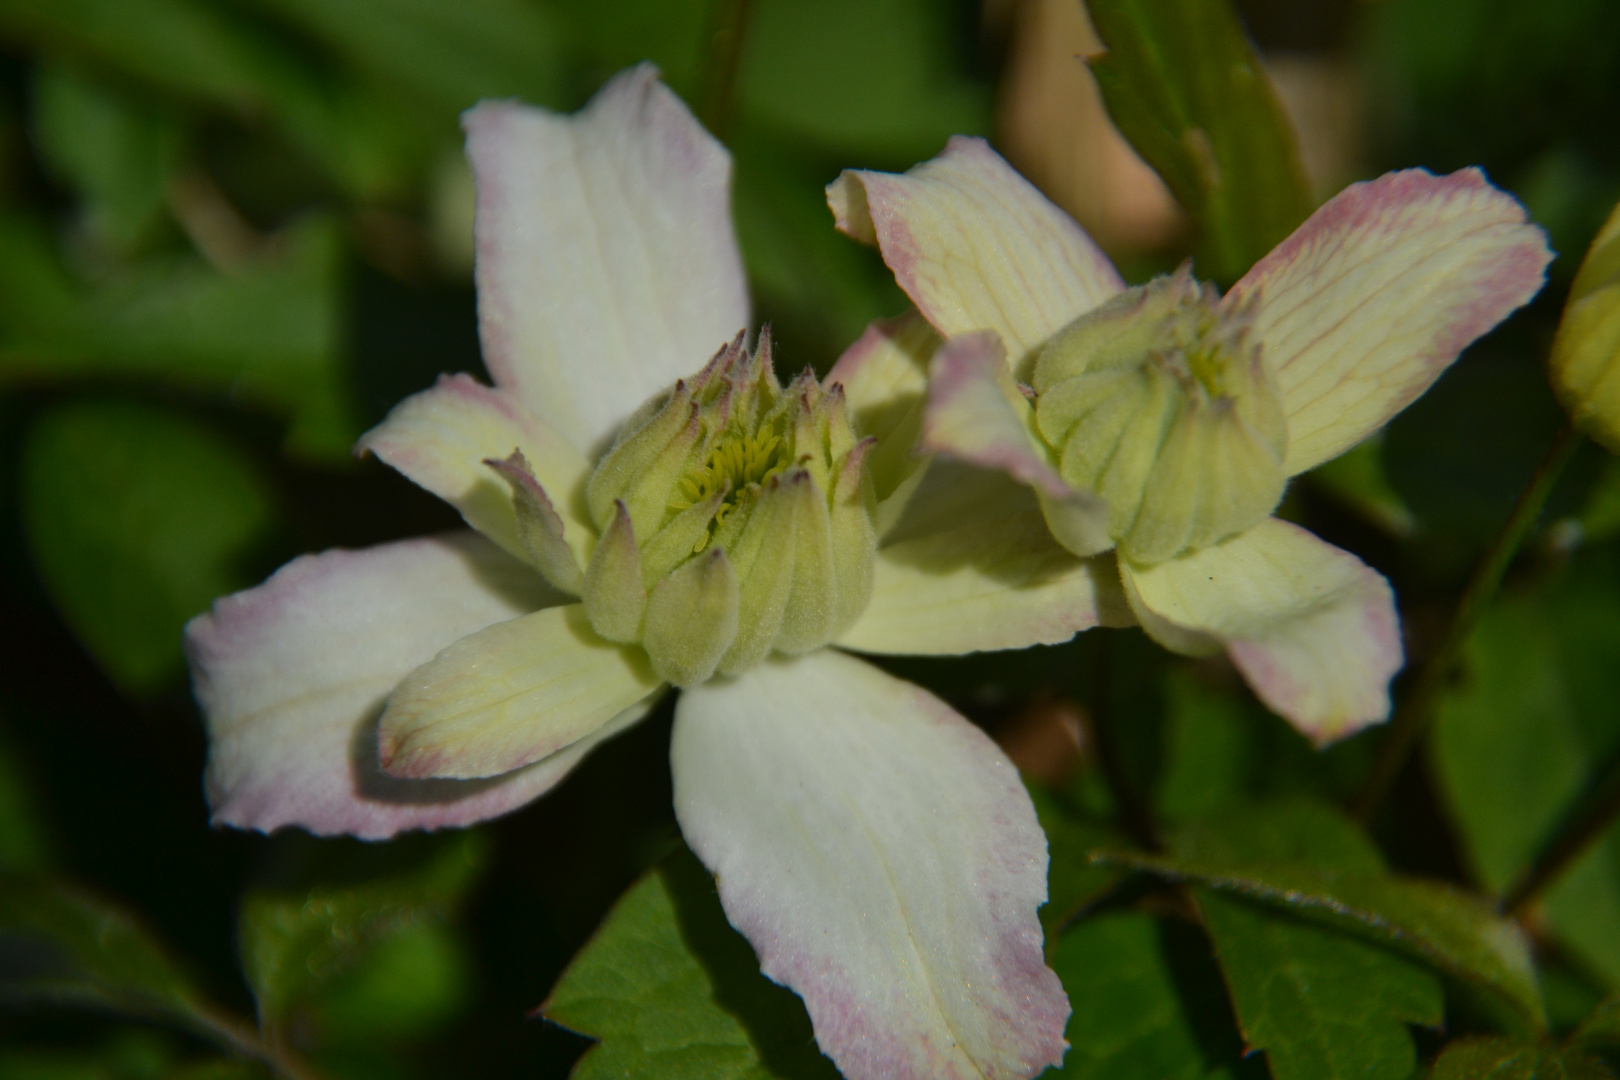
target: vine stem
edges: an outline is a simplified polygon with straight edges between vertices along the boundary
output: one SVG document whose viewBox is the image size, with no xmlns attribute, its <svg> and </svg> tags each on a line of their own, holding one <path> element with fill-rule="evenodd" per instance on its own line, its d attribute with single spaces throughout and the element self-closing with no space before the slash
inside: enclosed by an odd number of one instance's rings
<svg viewBox="0 0 1620 1080">
<path fill-rule="evenodd" d="M 735 110 L 736 85 L 753 6 L 752 0 L 713 0 L 710 23 L 711 31 L 705 69 L 706 75 L 703 96 L 702 117 L 708 130 L 723 143 L 727 140 Z"/>
<path fill-rule="evenodd" d="M 1482 613 L 1499 588 L 1506 571 L 1538 517 L 1558 479 L 1579 445 L 1582 438 L 1571 422 L 1566 422 L 1544 455 L 1529 483 L 1522 491 L 1510 515 L 1482 557 L 1457 604 L 1442 640 L 1419 670 L 1409 692 L 1402 698 L 1381 745 L 1371 778 L 1352 808 L 1357 818 L 1363 822 L 1372 820 L 1430 723 L 1438 699 Z"/>
<path fill-rule="evenodd" d="M 1620 755 L 1616 755 L 1609 765 L 1574 803 L 1570 811 L 1521 877 L 1505 890 L 1499 902 L 1499 909 L 1506 915 L 1517 915 L 1558 878 L 1590 845 L 1601 837 L 1620 815 Z"/>
<path fill-rule="evenodd" d="M 273 1038 L 261 1037 L 253 1025 L 222 1010 L 209 1006 L 196 1006 L 190 1019 L 199 1033 L 241 1057 L 261 1061 L 281 1080 L 323 1080 L 320 1076 Z"/>
</svg>

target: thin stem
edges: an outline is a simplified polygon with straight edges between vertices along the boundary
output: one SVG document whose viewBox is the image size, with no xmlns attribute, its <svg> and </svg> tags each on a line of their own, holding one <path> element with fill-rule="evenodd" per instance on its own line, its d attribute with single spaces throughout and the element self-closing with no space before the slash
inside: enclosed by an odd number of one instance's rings
<svg viewBox="0 0 1620 1080">
<path fill-rule="evenodd" d="M 254 1026 L 222 1010 L 209 1006 L 198 1006 L 190 1018 L 200 1033 L 241 1057 L 264 1062 L 280 1080 L 323 1080 L 320 1076 L 273 1038 L 261 1036 Z"/>
<path fill-rule="evenodd" d="M 1475 569 L 1453 613 L 1446 634 L 1418 672 L 1409 692 L 1400 703 L 1381 746 L 1371 779 L 1353 807 L 1358 818 L 1364 822 L 1372 820 L 1431 721 L 1437 700 L 1486 606 L 1496 593 L 1507 569 L 1539 515 L 1549 495 L 1580 442 L 1580 434 L 1567 422 L 1550 446 L 1508 518 Z"/>
<path fill-rule="evenodd" d="M 729 133 L 735 109 L 736 86 L 743 50 L 752 13 L 752 0 L 714 0 L 703 98 L 702 116 L 707 127 L 716 138 L 725 141 Z"/>
<path fill-rule="evenodd" d="M 1615 755 L 1609 765 L 1575 802 L 1572 808 L 1522 876 L 1503 893 L 1499 906 L 1505 914 L 1516 915 L 1551 884 L 1620 818 L 1620 755 Z"/>
<path fill-rule="evenodd" d="M 1147 849 L 1157 851 L 1162 849 L 1162 843 L 1148 802 L 1131 779 L 1114 732 L 1114 719 L 1111 704 L 1111 652 L 1109 635 L 1104 632 L 1097 635 L 1095 641 L 1091 700 L 1087 712 L 1087 732 L 1091 745 L 1095 747 L 1099 764 L 1115 803 L 1119 824 Z"/>
</svg>

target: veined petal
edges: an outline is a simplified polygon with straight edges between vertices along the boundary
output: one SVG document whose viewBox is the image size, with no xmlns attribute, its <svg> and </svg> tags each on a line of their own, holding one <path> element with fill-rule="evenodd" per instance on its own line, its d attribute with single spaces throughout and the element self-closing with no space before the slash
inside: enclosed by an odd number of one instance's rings
<svg viewBox="0 0 1620 1080">
<path fill-rule="evenodd" d="M 186 648 L 210 740 L 206 787 L 214 824 L 265 831 L 296 824 L 322 835 L 346 833 L 369 839 L 382 839 L 404 830 L 465 825 L 510 811 L 548 790 L 586 753 L 588 739 L 520 771 L 484 781 L 405 781 L 386 776 L 378 768 L 375 733 L 382 702 L 407 673 L 464 634 L 563 599 L 524 566 L 475 533 L 464 533 L 389 544 L 361 551 L 333 551 L 296 559 L 256 588 L 224 598 L 186 627 Z M 597 740 L 640 717 L 631 709 L 600 730 Z"/>
<path fill-rule="evenodd" d="M 1391 590 L 1383 577 L 1354 556 L 1287 522 L 1272 518 L 1220 544 L 1145 568 L 1120 560 L 1122 578 L 1132 606 L 1147 632 L 1175 651 L 1193 653 L 1222 644 L 1261 700 L 1321 745 L 1386 719 L 1390 706 L 1387 684 L 1403 663 L 1399 625 Z"/>
<path fill-rule="evenodd" d="M 746 286 L 729 212 L 730 158 L 658 79 L 655 67 L 643 65 L 613 78 L 577 116 L 567 117 L 506 101 L 480 104 L 463 117 L 477 192 L 476 269 L 483 354 L 497 384 L 513 393 L 577 449 L 589 455 L 601 450 L 622 421 L 645 400 L 696 369 L 749 322 Z"/>
<path fill-rule="evenodd" d="M 1550 256 L 1542 230 L 1528 223 L 1523 207 L 1472 168 L 1441 177 L 1414 168 L 1350 186 L 1325 204 L 1235 285 L 1224 302 L 1229 311 L 1254 301 L 1255 332 L 1281 391 L 1288 422 L 1286 469 L 1291 476 L 1338 455 L 1372 433 L 1423 392 L 1465 348 L 1539 291 Z"/>
<path fill-rule="evenodd" d="M 1123 282 L 1091 238 L 980 139 L 957 136 L 950 140 L 944 153 L 902 175 L 852 170 L 844 172 L 826 191 L 838 227 L 856 239 L 877 244 L 899 283 L 924 315 L 946 338 L 979 329 L 994 329 L 1006 343 L 1015 373 L 1026 378 L 1034 349 L 1068 323 L 1123 289 Z"/>
<path fill-rule="evenodd" d="M 583 566 L 595 538 L 582 511 L 583 483 L 591 468 L 585 458 L 507 392 L 482 385 L 465 374 L 441 376 L 434 388 L 414 394 L 393 408 L 383 422 L 362 437 L 357 449 L 369 451 L 420 486 L 453 504 L 468 523 L 522 560 L 531 557 L 520 539 L 512 491 L 500 474 L 485 463 L 487 459 L 504 459 L 519 449 L 564 523 L 564 538 Z"/>
<path fill-rule="evenodd" d="M 914 310 L 894 319 L 876 322 L 845 351 L 823 382 L 842 385 L 856 432 L 862 436 L 875 436 L 879 441 L 864 463 L 872 479 L 876 503 L 874 525 L 879 537 L 895 524 L 927 468 L 928 457 L 919 449 L 927 391 L 928 364 L 942 340 L 922 316 Z"/>
<path fill-rule="evenodd" d="M 396 777 L 469 779 L 496 776 L 543 759 L 585 738 L 653 692 L 660 684 L 641 650 L 604 641 L 592 629 L 581 604 L 548 608 L 488 627 L 462 638 L 407 675 L 390 696 L 378 727 L 378 755 L 384 771 Z"/>
<path fill-rule="evenodd" d="M 834 650 L 769 663 L 738 677 L 686 691 L 678 704 L 671 749 L 677 818 L 692 849 L 716 875 L 726 916 L 754 944 L 764 974 L 798 992 L 808 1007 L 819 1046 L 851 1080 L 955 1080 L 1031 1076 L 1063 1057 L 1062 1031 L 1070 1009 L 1055 975 L 1043 962 L 1036 909 L 1045 898 L 1046 843 L 1014 767 L 982 732 L 925 692 Z"/>
<path fill-rule="evenodd" d="M 937 463 L 888 542 L 878 550 L 872 597 L 858 621 L 835 642 L 855 651 L 895 655 L 947 655 L 1057 643 L 1091 627 L 1134 624 L 1110 556 L 1080 560 L 1053 541 L 1039 505 L 1030 490 L 997 473 L 943 461 Z"/>
</svg>

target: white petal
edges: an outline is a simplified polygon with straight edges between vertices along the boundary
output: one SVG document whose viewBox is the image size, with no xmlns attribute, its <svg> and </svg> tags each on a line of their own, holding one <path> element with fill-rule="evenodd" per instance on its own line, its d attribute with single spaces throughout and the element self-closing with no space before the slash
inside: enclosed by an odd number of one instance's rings
<svg viewBox="0 0 1620 1080">
<path fill-rule="evenodd" d="M 1370 435 L 1426 389 L 1464 349 L 1540 290 L 1550 256 L 1542 230 L 1528 223 L 1523 206 L 1489 184 L 1476 168 L 1439 177 L 1417 168 L 1352 185 L 1329 201 L 1234 285 L 1225 302 L 1228 309 L 1258 300 L 1254 316 L 1264 359 L 1276 375 L 1290 423 L 1286 467 L 1291 476 L 1338 455 Z"/>
<path fill-rule="evenodd" d="M 748 323 L 747 287 L 730 219 L 730 158 L 657 77 L 656 68 L 644 65 L 616 76 L 577 116 L 565 117 L 506 101 L 481 104 L 463 117 L 477 192 L 476 269 L 484 357 L 497 385 L 511 391 L 577 449 L 591 455 L 603 449 L 621 422 L 649 397 L 696 370 Z"/>
<path fill-rule="evenodd" d="M 1122 578 L 1132 606 L 1146 630 L 1169 648 L 1192 654 L 1222 644 L 1261 700 L 1321 745 L 1386 719 L 1390 706 L 1387 684 L 1403 663 L 1399 625 L 1388 581 L 1354 556 L 1289 523 L 1270 519 L 1220 544 L 1146 568 L 1121 561 Z"/>
<path fill-rule="evenodd" d="M 1046 843 L 1013 765 L 983 733 L 929 694 L 851 657 L 827 650 L 794 660 L 769 662 L 740 677 L 686 691 L 678 704 L 671 751 L 677 816 L 690 846 L 716 875 L 727 918 L 753 943 L 765 975 L 798 991 L 809 1009 L 819 1046 L 851 1080 L 949 1080 L 1031 1076 L 1061 1059 L 1068 1004 L 1055 975 L 1043 962 L 1036 910 L 1046 897 Z"/>
<path fill-rule="evenodd" d="M 547 608 L 490 626 L 459 639 L 403 678 L 389 699 L 378 728 L 379 757 L 385 772 L 400 777 L 473 779 L 500 775 L 547 757 L 588 736 L 657 689 L 661 682 L 652 672 L 641 648 L 607 642 L 595 634 L 581 604 Z"/>
<path fill-rule="evenodd" d="M 523 560 L 528 556 L 519 538 L 511 488 L 485 460 L 507 458 L 514 449 L 521 451 L 564 522 L 565 538 L 582 563 L 588 559 L 595 537 L 582 508 L 583 485 L 591 467 L 585 458 L 507 392 L 482 385 L 465 374 L 441 376 L 434 387 L 405 399 L 375 428 L 362 437 L 357 447 L 372 453 L 422 487 L 454 505 L 468 523 Z"/>
<path fill-rule="evenodd" d="M 828 187 L 828 200 L 838 227 L 855 238 L 878 245 L 897 280 L 928 320 L 946 337 L 981 329 L 995 330 L 1006 343 L 1014 370 L 1024 377 L 1033 351 L 1062 327 L 1123 289 L 1123 284 L 1113 266 L 1075 221 L 1043 196 L 980 138 L 952 137 L 944 153 L 902 175 L 850 170 Z"/>
<path fill-rule="evenodd" d="M 220 600 L 187 627 L 186 645 L 210 740 L 206 786 L 215 824 L 265 831 L 296 824 L 322 835 L 345 833 L 376 840 L 409 829 L 464 825 L 514 810 L 552 787 L 591 748 L 584 742 L 510 775 L 482 781 L 405 781 L 383 775 L 378 767 L 375 731 L 384 700 L 403 676 L 461 636 L 528 610 L 562 601 L 532 572 L 474 533 L 399 542 L 361 551 L 333 551 L 294 560 L 258 587 Z M 598 732 L 595 742 L 639 718 L 640 708 L 624 714 Z"/>
<path fill-rule="evenodd" d="M 1032 491 L 999 474 L 937 461 L 898 527 L 878 553 L 872 598 L 859 620 L 837 642 L 856 651 L 884 654 L 946 655 L 1057 643 L 1098 625 L 1133 624 L 1111 556 L 1080 560 L 1055 543 Z"/>
</svg>

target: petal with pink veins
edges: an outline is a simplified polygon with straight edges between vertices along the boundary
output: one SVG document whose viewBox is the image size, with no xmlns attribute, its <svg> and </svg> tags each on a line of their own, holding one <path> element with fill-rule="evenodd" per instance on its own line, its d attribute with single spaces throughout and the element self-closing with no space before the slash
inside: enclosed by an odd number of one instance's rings
<svg viewBox="0 0 1620 1080">
<path fill-rule="evenodd" d="M 1015 372 L 1026 379 L 1034 351 L 1057 331 L 1123 289 L 1121 277 L 1083 229 L 1012 168 L 982 139 L 957 136 L 950 140 L 943 154 L 902 174 L 847 170 L 826 191 L 838 228 L 860 241 L 877 244 L 897 281 L 929 321 L 947 338 L 973 330 L 994 329 L 1006 343 Z"/>
<path fill-rule="evenodd" d="M 357 448 L 370 452 L 420 486 L 454 505 L 468 523 L 522 560 L 530 557 L 520 539 L 511 486 L 485 461 L 505 459 L 519 449 L 563 521 L 565 539 L 583 566 L 596 539 L 582 510 L 583 485 L 591 467 L 585 458 L 510 394 L 481 384 L 465 374 L 441 376 L 433 388 L 417 393 L 394 407 L 384 421 L 363 436 Z"/>
<path fill-rule="evenodd" d="M 646 399 L 695 371 L 749 322 L 749 307 L 742 265 L 730 216 L 731 158 L 658 79 L 656 68 L 645 64 L 613 78 L 577 116 L 562 116 L 512 102 L 484 102 L 463 117 L 476 189 L 476 275 L 483 356 L 498 386 L 511 392 L 577 449 L 591 456 L 603 450 L 621 422 Z"/>
<path fill-rule="evenodd" d="M 345 834 L 379 840 L 405 830 L 462 826 L 509 812 L 549 790 L 600 740 L 638 719 L 644 709 L 627 710 L 590 739 L 509 775 L 478 781 L 409 781 L 383 775 L 377 760 L 376 725 L 384 700 L 406 674 L 463 635 L 561 599 L 532 572 L 475 533 L 463 533 L 394 543 L 359 551 L 334 551 L 298 558 L 256 588 L 224 598 L 187 626 L 186 647 L 210 739 L 206 786 L 214 824 L 269 832 L 292 824 L 322 835 Z"/>
<path fill-rule="evenodd" d="M 1383 577 L 1355 557 L 1296 526 L 1273 518 L 1214 546 L 1144 568 L 1121 559 L 1122 580 L 1133 610 L 1149 634 L 1174 651 L 1194 654 L 1224 647 L 1260 699 L 1320 745 L 1334 741 L 1389 717 L 1389 681 L 1404 663 L 1399 624 L 1390 587 Z"/>
<path fill-rule="evenodd" d="M 378 727 L 379 758 L 384 771 L 398 777 L 469 779 L 497 776 L 536 762 L 588 737 L 625 710 L 652 694 L 661 684 L 640 647 L 620 645 L 601 639 L 593 630 L 581 604 L 546 608 L 483 628 L 458 640 L 404 677 L 389 698 Z"/>
<path fill-rule="evenodd" d="M 1233 286 L 1224 303 L 1229 310 L 1257 300 L 1255 330 L 1264 360 L 1276 376 L 1288 418 L 1287 471 L 1291 476 L 1333 458 L 1371 434 L 1423 392 L 1465 348 L 1540 290 L 1551 255 L 1542 230 L 1529 223 L 1523 207 L 1472 167 L 1440 178 L 1418 168 L 1351 185 L 1325 204 Z"/>
<path fill-rule="evenodd" d="M 685 691 L 677 706 L 671 753 L 677 818 L 690 846 L 715 875 L 728 919 L 753 943 L 765 975 L 797 991 L 807 1004 L 819 1046 L 851 1080 L 971 1080 L 1030 1077 L 1062 1059 L 1069 1006 L 1056 976 L 1044 963 L 1037 909 L 1046 897 L 1046 842 L 1015 768 L 983 732 L 924 691 L 833 650 L 768 663 L 742 676 Z"/>
</svg>

